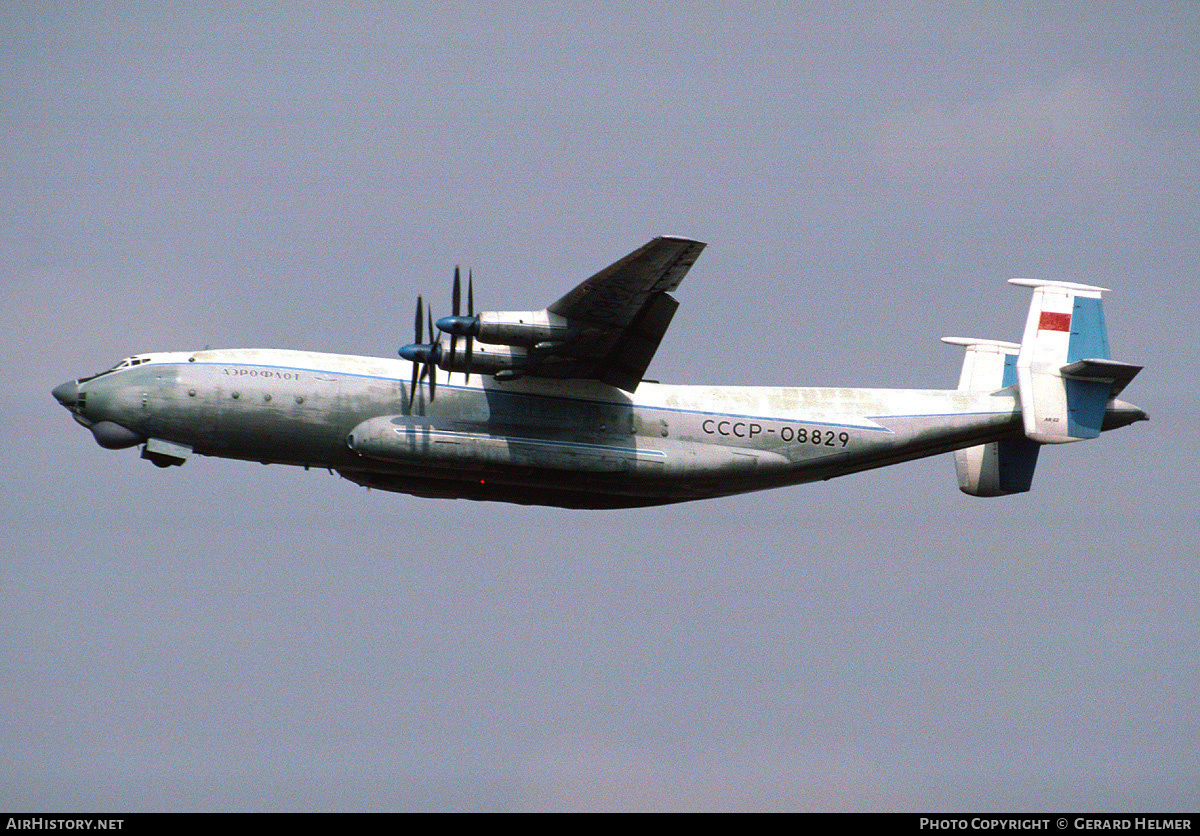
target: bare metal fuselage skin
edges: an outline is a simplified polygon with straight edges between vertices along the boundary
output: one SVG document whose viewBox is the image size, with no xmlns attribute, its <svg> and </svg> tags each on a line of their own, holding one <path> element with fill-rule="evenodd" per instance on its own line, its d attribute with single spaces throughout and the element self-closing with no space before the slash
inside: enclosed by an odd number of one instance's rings
<svg viewBox="0 0 1200 836">
<path fill-rule="evenodd" d="M 422 386 L 409 409 L 409 361 L 292 351 L 244 349 L 141 355 L 137 364 L 76 382 L 71 401 L 60 398 L 106 447 L 151 442 L 147 447 L 261 462 L 328 468 L 361 485 L 422 496 L 463 498 L 582 508 L 636 507 L 694 500 L 813 481 L 967 447 L 1021 433 L 1020 405 L 1013 391 L 904 390 L 696 386 L 643 383 L 633 395 L 599 382 L 523 379 L 502 382 L 475 374 L 467 384 L 461 374 L 443 375 L 432 403 Z M 1116 400 L 1109 408 L 1105 429 L 1135 420 Z M 106 444 L 96 426 L 127 430 L 128 442 Z"/>
</svg>

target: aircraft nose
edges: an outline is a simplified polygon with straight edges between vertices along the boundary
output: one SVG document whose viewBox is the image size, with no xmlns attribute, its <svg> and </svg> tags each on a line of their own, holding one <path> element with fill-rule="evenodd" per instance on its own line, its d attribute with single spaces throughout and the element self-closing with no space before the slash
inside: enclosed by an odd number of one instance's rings
<svg viewBox="0 0 1200 836">
<path fill-rule="evenodd" d="M 77 404 L 79 396 L 78 386 L 76 381 L 70 381 L 57 386 L 52 390 L 52 394 L 61 405 L 68 408 L 72 408 Z"/>
</svg>

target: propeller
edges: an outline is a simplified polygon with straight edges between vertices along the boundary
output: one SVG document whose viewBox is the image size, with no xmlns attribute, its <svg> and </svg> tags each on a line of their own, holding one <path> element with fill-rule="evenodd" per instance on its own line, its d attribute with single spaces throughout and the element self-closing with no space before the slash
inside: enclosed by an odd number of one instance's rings
<svg viewBox="0 0 1200 836">
<path fill-rule="evenodd" d="M 466 338 L 465 354 L 467 371 L 465 379 L 469 382 L 474 337 L 479 333 L 480 318 L 474 314 L 473 281 L 473 271 L 468 271 L 467 312 L 464 317 L 461 313 L 461 271 L 456 265 L 452 292 L 452 316 L 444 317 L 436 321 L 436 331 L 431 308 L 424 305 L 422 296 L 418 296 L 414 322 L 414 343 L 403 347 L 399 351 L 399 355 L 413 363 L 412 382 L 410 393 L 410 413 L 413 408 L 418 385 L 428 377 L 430 403 L 435 399 L 438 362 L 444 360 L 438 331 L 451 333 L 448 368 L 454 368 L 459 335 Z M 424 342 L 425 336 L 423 329 L 427 322 L 429 343 Z"/>
<path fill-rule="evenodd" d="M 473 290 L 473 271 L 468 272 L 467 311 L 465 316 L 461 314 L 461 279 L 460 270 L 456 266 L 452 294 L 452 316 L 440 318 L 436 323 L 439 330 L 451 334 L 450 350 L 451 366 L 453 366 L 456 356 L 458 336 L 466 337 L 465 355 L 467 372 L 464 380 L 469 380 L 474 337 L 479 334 L 480 322 L 474 311 Z"/>
<path fill-rule="evenodd" d="M 470 370 L 474 335 L 478 333 L 478 321 L 474 315 L 473 290 L 473 271 L 468 271 L 467 316 L 461 316 L 461 282 L 460 269 L 456 265 L 452 293 L 452 316 L 440 319 L 437 323 L 439 330 L 451 333 L 450 352 L 451 363 L 453 367 L 456 356 L 458 336 L 465 336 L 466 340 L 465 356 L 467 370 L 465 374 L 465 381 L 469 382 Z"/>
<path fill-rule="evenodd" d="M 429 402 L 435 399 L 437 361 L 442 350 L 437 340 L 433 324 L 431 308 L 425 309 L 422 297 L 418 295 L 414 323 L 414 343 L 403 347 L 398 352 L 400 356 L 413 363 L 413 373 L 410 391 L 410 412 L 412 411 L 418 386 L 428 375 L 430 387 Z M 429 343 L 424 343 L 423 325 L 428 317 Z"/>
</svg>

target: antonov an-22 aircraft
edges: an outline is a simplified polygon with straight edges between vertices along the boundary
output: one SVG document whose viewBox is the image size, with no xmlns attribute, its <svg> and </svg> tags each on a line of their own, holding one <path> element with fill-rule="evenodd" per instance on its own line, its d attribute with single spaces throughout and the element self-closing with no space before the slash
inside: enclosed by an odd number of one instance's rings
<svg viewBox="0 0 1200 836">
<path fill-rule="evenodd" d="M 658 237 L 590 278 L 543 310 L 475 313 L 472 282 L 464 315 L 457 269 L 450 315 L 434 323 L 418 297 L 414 340 L 394 359 L 269 349 L 240 349 L 138 354 L 102 373 L 62 384 L 52 394 L 106 448 L 141 447 L 141 456 L 162 467 L 182 464 L 191 454 L 327 468 L 363 486 L 427 497 L 460 498 L 580 508 L 620 508 L 682 502 L 809 482 L 953 451 L 961 490 L 979 497 L 1029 491 L 1040 447 L 1087 438 L 1147 418 L 1143 410 L 1116 398 L 1141 367 L 1110 360 L 1099 288 L 1069 282 L 1011 279 L 1033 291 L 1022 343 L 947 337 L 966 351 L 958 388 L 923 390 L 667 385 L 642 379 L 679 303 L 671 296 L 706 245 L 680 237 Z"/>
</svg>

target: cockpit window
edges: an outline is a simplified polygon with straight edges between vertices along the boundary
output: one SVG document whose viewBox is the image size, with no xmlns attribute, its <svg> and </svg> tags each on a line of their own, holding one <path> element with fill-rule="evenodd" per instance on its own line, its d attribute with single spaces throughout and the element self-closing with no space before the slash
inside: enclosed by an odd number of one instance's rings
<svg viewBox="0 0 1200 836">
<path fill-rule="evenodd" d="M 95 374 L 88 377 L 80 378 L 79 382 L 91 380 L 116 371 L 138 365 L 149 361 L 150 358 L 144 357 L 132 357 L 121 360 L 117 364 L 106 370 Z"/>
<path fill-rule="evenodd" d="M 148 362 L 150 358 L 146 357 L 130 357 L 123 360 L 107 371 L 115 371 L 120 369 L 139 365 Z"/>
</svg>

